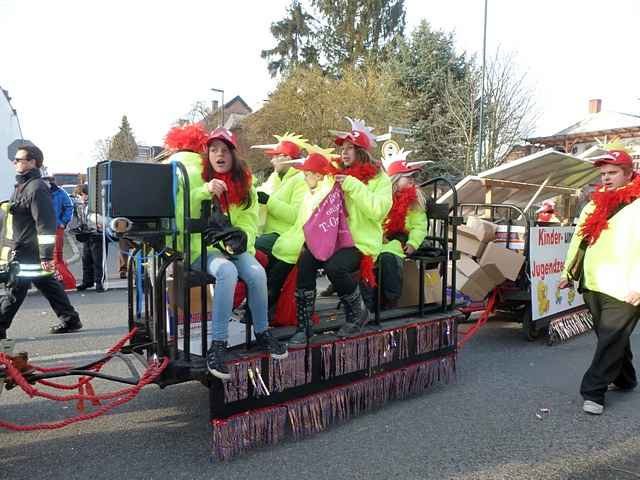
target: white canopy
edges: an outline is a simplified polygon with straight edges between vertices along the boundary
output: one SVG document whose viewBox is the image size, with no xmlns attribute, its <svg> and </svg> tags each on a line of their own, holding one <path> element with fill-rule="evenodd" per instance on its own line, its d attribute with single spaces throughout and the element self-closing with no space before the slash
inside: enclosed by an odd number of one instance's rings
<svg viewBox="0 0 640 480">
<path fill-rule="evenodd" d="M 458 203 L 477 203 L 512 204 L 524 209 L 535 196 L 535 202 L 540 203 L 547 199 L 561 195 L 577 194 L 579 189 L 593 182 L 598 176 L 598 171 L 590 161 L 549 148 L 483 172 L 475 176 L 467 176 L 456 185 Z M 449 203 L 452 195 L 451 190 L 438 198 L 438 203 Z"/>
</svg>

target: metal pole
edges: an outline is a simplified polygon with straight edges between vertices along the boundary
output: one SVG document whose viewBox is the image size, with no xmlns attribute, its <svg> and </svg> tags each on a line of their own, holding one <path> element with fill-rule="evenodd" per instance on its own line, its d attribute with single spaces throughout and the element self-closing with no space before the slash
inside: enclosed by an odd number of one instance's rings
<svg viewBox="0 0 640 480">
<path fill-rule="evenodd" d="M 488 0 L 485 0 L 484 9 L 483 43 L 482 77 L 480 107 L 479 132 L 479 145 L 478 162 L 480 166 L 484 164 L 482 162 L 483 152 L 483 145 L 484 137 L 483 139 L 484 107 L 485 83 L 486 52 L 486 42 L 487 20 L 487 6 Z M 484 168 L 480 169 L 484 171 Z"/>
</svg>

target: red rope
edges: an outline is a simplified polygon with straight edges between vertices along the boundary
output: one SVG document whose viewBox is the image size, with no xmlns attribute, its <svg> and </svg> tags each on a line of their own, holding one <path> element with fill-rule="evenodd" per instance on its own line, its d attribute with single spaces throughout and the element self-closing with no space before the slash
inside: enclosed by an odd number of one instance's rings
<svg viewBox="0 0 640 480">
<path fill-rule="evenodd" d="M 117 397 L 122 397 L 90 413 L 68 418 L 64 420 L 56 422 L 31 425 L 19 425 L 4 421 L 0 421 L 0 428 L 16 431 L 26 431 L 59 429 L 78 422 L 95 418 L 104 414 L 116 407 L 125 404 L 137 396 L 142 388 L 155 380 L 168 365 L 169 359 L 165 357 L 161 363 L 152 363 L 142 376 L 138 384 L 105 395 L 95 395 L 92 388 L 86 388 L 88 395 L 68 395 L 69 399 L 84 400 L 91 401 L 94 405 L 102 399 L 109 399 Z M 56 400 L 65 398 L 39 391 L 30 385 L 22 375 L 13 365 L 5 353 L 0 353 L 0 364 L 5 365 L 8 374 L 25 393 L 31 397 L 37 396 Z"/>
<path fill-rule="evenodd" d="M 494 313 L 497 301 L 499 294 L 499 289 L 497 288 L 492 291 L 492 292 L 487 302 L 486 308 L 475 324 L 470 328 L 458 342 L 458 348 L 462 348 L 466 342 L 472 338 L 483 325 L 487 323 L 489 316 Z"/>
<path fill-rule="evenodd" d="M 83 376 L 76 384 L 63 384 L 43 379 L 37 381 L 42 385 L 62 390 L 73 390 L 78 389 L 92 380 L 92 377 Z M 137 327 L 132 330 L 107 351 L 108 356 L 121 350 L 125 343 L 133 337 L 137 331 Z M 67 371 L 71 369 L 71 367 L 59 367 L 49 368 L 39 367 L 35 365 L 29 364 L 30 367 L 37 371 L 45 373 Z M 109 358 L 104 361 L 96 364 L 89 369 L 98 373 L 110 358 Z"/>
</svg>

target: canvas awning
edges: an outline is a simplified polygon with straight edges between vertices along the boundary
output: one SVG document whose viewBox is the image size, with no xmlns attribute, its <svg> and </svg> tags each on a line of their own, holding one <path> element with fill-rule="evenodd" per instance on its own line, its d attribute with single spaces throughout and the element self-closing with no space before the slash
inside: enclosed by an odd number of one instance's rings
<svg viewBox="0 0 640 480">
<path fill-rule="evenodd" d="M 535 200 L 535 205 L 555 196 L 577 194 L 579 189 L 595 181 L 598 176 L 598 171 L 591 162 L 572 155 L 559 152 L 553 149 L 547 149 L 483 172 L 475 176 L 468 176 L 461 180 L 456 186 L 459 203 L 487 203 L 488 198 L 492 204 L 511 204 L 524 208 L 536 194 L 540 190 Z M 438 199 L 438 203 L 449 203 L 453 192 L 447 192 Z"/>
</svg>

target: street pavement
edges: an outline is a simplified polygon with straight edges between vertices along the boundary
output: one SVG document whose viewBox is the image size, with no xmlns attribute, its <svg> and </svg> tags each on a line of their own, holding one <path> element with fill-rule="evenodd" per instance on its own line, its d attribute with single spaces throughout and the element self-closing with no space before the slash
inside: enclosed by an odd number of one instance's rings
<svg viewBox="0 0 640 480">
<path fill-rule="evenodd" d="M 457 382 L 446 386 L 438 386 L 417 397 L 393 403 L 303 441 L 288 441 L 281 445 L 257 450 L 226 464 L 210 460 L 207 389 L 195 382 L 161 389 L 148 385 L 136 399 L 100 418 L 58 430 L 21 433 L 0 430 L 0 479 L 244 479 L 462 479 L 630 479 L 640 477 L 640 440 L 638 432 L 640 413 L 640 393 L 609 393 L 606 411 L 600 418 L 582 414 L 578 386 L 594 349 L 594 335 L 588 334 L 551 348 L 542 341 L 529 343 L 524 340 L 518 324 L 492 320 L 459 353 Z M 70 299 L 80 312 L 85 328 L 79 333 L 57 336 L 48 334 L 48 325 L 56 319 L 40 294 L 30 295 L 9 332 L 18 342 L 17 350 L 28 351 L 34 362 L 81 363 L 98 351 L 107 349 L 126 333 L 126 290 L 72 293 Z M 54 421 L 76 413 L 73 406 L 29 398 L 16 389 L 0 395 L 0 419 L 23 424 Z M 640 349 L 638 334 L 632 337 L 633 346 Z"/>
</svg>

